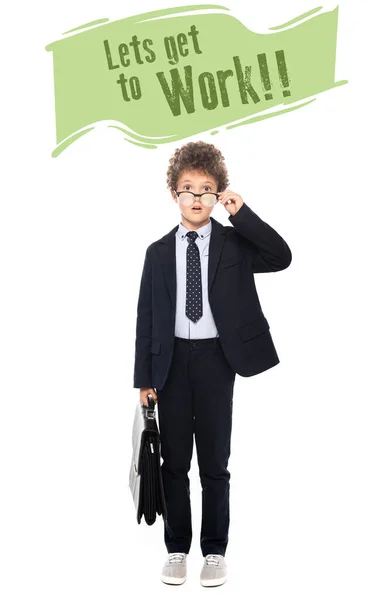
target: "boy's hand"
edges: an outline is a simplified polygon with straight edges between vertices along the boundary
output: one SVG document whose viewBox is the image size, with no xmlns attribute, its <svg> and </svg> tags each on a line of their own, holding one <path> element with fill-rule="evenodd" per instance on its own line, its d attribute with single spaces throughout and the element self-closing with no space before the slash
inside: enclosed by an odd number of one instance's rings
<svg viewBox="0 0 386 600">
<path fill-rule="evenodd" d="M 234 216 L 239 209 L 240 209 L 244 202 L 242 198 L 239 194 L 235 193 L 228 189 L 219 193 L 219 197 L 218 202 L 222 203 L 225 207 L 228 212 L 233 216 Z M 227 200 L 231 200 L 230 204 Z"/>
<path fill-rule="evenodd" d="M 144 405 L 148 406 L 148 402 L 147 395 L 151 394 L 155 402 L 156 403 L 157 403 L 157 399 L 158 397 L 156 393 L 153 388 L 140 388 L 140 400 Z"/>
</svg>

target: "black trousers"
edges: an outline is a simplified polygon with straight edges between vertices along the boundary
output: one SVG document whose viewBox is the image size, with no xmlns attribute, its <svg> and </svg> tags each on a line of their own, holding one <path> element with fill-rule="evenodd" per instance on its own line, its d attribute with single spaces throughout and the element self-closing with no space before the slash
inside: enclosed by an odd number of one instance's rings
<svg viewBox="0 0 386 600">
<path fill-rule="evenodd" d="M 195 438 L 198 464 L 202 490 L 202 515 L 200 543 L 203 556 L 212 553 L 225 555 L 228 542 L 230 474 L 227 468 L 231 447 L 233 393 L 235 374 L 225 357 L 218 337 L 196 340 L 175 337 L 175 342 L 172 363 L 164 387 L 157 391 L 162 463 L 161 468 L 168 516 L 164 521 L 164 538 L 168 553 L 173 552 L 189 553 L 192 537 L 189 473 L 193 449 L 193 435 Z"/>
</svg>

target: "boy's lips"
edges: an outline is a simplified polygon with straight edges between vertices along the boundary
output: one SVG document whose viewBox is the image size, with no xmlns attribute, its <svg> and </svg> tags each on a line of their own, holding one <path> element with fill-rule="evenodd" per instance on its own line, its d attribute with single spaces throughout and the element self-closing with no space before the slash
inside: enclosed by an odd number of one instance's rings
<svg viewBox="0 0 386 600">
<path fill-rule="evenodd" d="M 192 211 L 195 212 L 201 212 L 202 208 L 201 210 L 201 207 L 196 207 L 198 208 L 192 208 Z"/>
</svg>

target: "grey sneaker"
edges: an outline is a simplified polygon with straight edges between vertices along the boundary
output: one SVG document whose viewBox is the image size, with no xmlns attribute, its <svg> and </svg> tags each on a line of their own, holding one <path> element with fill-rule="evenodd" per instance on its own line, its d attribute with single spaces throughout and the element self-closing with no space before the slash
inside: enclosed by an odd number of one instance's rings
<svg viewBox="0 0 386 600">
<path fill-rule="evenodd" d="M 227 578 L 227 567 L 224 556 L 217 554 L 206 554 L 204 565 L 201 571 L 200 581 L 201 585 L 206 586 L 216 586 L 221 585 L 226 582 Z"/>
<path fill-rule="evenodd" d="M 163 567 L 161 575 L 161 579 L 164 583 L 171 584 L 183 584 L 186 580 L 187 574 L 186 553 L 169 553 L 168 558 Z"/>
</svg>

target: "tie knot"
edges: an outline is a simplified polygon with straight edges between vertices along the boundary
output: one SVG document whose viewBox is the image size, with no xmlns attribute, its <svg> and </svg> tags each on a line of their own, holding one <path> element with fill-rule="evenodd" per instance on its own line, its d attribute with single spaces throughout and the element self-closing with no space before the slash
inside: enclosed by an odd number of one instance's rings
<svg viewBox="0 0 386 600">
<path fill-rule="evenodd" d="M 189 239 L 190 242 L 194 242 L 197 237 L 198 237 L 198 233 L 195 231 L 188 231 L 186 235 Z"/>
</svg>

